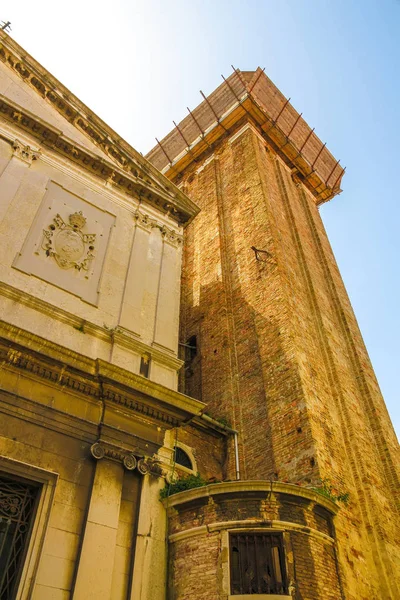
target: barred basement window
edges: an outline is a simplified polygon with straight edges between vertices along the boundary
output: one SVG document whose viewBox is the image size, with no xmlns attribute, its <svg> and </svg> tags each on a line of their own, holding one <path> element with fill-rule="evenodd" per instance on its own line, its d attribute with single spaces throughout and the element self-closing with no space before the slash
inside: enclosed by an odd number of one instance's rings
<svg viewBox="0 0 400 600">
<path fill-rule="evenodd" d="M 16 596 L 19 580 L 22 571 L 22 567 L 28 545 L 36 509 L 40 486 L 33 483 L 27 483 L 21 479 L 13 479 L 0 475 L 0 600 L 13 600 Z"/>
<path fill-rule="evenodd" d="M 282 534 L 258 533 L 246 533 L 230 534 L 230 559 L 231 595 L 262 594 L 272 594 L 283 595 L 288 594 L 288 588 Z"/>
</svg>

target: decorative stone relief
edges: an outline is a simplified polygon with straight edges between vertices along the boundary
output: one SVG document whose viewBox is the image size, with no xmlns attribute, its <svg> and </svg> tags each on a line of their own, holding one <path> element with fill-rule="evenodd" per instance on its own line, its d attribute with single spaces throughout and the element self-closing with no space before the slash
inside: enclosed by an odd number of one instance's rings
<svg viewBox="0 0 400 600">
<path fill-rule="evenodd" d="M 139 226 L 143 228 L 148 231 L 151 231 L 151 229 L 155 228 L 159 229 L 161 233 L 165 240 L 176 247 L 183 244 L 183 237 L 174 230 L 157 221 L 157 220 L 151 217 L 146 213 L 140 212 L 137 210 L 134 214 L 134 218 Z"/>
<path fill-rule="evenodd" d="M 86 219 L 81 211 L 69 214 L 69 223 L 66 223 L 58 212 L 53 221 L 43 232 L 42 248 L 48 257 L 53 257 L 61 268 L 66 269 L 74 268 L 78 270 L 89 271 L 91 264 L 95 257 L 93 252 L 95 248 L 96 234 L 83 233 L 83 229 L 86 223 Z"/>
<path fill-rule="evenodd" d="M 183 243 L 183 236 L 182 236 L 178 234 L 173 230 L 172 229 L 164 228 L 163 232 L 166 240 L 168 242 L 172 245 L 176 247 L 181 246 Z"/>
<path fill-rule="evenodd" d="M 38 151 L 34 151 L 29 145 L 25 145 L 17 139 L 12 143 L 13 151 L 13 155 L 17 157 L 23 161 L 28 164 L 32 164 L 33 161 L 38 159 L 40 154 Z"/>
<path fill-rule="evenodd" d="M 138 461 L 133 453 L 105 442 L 97 441 L 91 446 L 90 450 L 92 455 L 96 460 L 100 460 L 105 457 L 111 460 L 122 463 L 126 470 L 132 471 L 137 467 L 138 472 L 143 475 L 149 474 L 155 477 L 159 477 L 163 475 L 163 472 L 158 460 L 147 457 L 148 458 L 140 458 Z"/>
<path fill-rule="evenodd" d="M 154 227 L 158 227 L 157 221 L 153 218 L 152 218 L 146 213 L 145 213 L 137 211 L 134 214 L 134 218 L 136 221 L 137 225 L 149 231 Z"/>
<path fill-rule="evenodd" d="M 50 283 L 94 305 L 98 305 L 100 290 L 99 284 L 112 229 L 116 217 L 108 211 L 100 194 L 94 196 L 92 203 L 52 181 L 47 184 L 47 189 L 23 244 L 13 263 L 13 267 Z"/>
</svg>

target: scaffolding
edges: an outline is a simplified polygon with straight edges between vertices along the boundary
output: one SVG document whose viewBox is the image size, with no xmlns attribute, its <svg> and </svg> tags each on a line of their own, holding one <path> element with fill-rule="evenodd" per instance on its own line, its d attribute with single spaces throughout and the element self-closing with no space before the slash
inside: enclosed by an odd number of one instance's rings
<svg viewBox="0 0 400 600">
<path fill-rule="evenodd" d="M 242 72 L 232 66 L 233 72 L 227 79 L 222 74 L 223 84 L 208 97 L 200 90 L 203 101 L 194 111 L 187 109 L 189 114 L 180 124 L 174 122 L 174 131 L 161 141 L 156 139 L 161 155 L 155 147 L 146 157 L 164 172 L 172 168 L 175 173 L 184 168 L 190 160 L 198 162 L 198 156 L 204 151 L 211 148 L 220 137 L 228 132 L 237 121 L 246 116 L 273 149 L 277 152 L 312 192 L 317 200 L 317 204 L 324 202 L 341 192 L 340 183 L 345 171 L 317 136 L 292 105 L 289 98 L 285 98 L 260 68 L 253 72 Z"/>
</svg>

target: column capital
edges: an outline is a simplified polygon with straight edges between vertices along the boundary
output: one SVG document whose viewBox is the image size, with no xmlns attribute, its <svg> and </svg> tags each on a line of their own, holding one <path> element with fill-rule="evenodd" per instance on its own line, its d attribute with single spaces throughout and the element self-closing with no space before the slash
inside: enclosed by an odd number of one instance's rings
<svg viewBox="0 0 400 600">
<path fill-rule="evenodd" d="M 108 442 L 102 440 L 98 440 L 91 446 L 90 450 L 91 454 L 96 460 L 100 460 L 106 458 L 113 461 L 122 463 L 125 469 L 129 471 L 137 470 L 140 474 L 144 475 L 149 474 L 155 477 L 163 476 L 164 474 L 158 460 L 150 457 L 138 457 L 128 450 L 114 445 Z"/>
<path fill-rule="evenodd" d="M 25 145 L 17 139 L 15 139 L 12 144 L 13 150 L 13 155 L 20 159 L 24 162 L 30 165 L 33 161 L 38 159 L 40 155 L 40 152 L 32 149 L 29 145 Z"/>
</svg>

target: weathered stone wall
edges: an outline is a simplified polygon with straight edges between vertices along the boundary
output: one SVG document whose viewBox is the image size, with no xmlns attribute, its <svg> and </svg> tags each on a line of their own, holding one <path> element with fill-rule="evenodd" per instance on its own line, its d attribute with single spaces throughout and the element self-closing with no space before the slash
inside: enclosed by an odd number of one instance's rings
<svg viewBox="0 0 400 600">
<path fill-rule="evenodd" d="M 168 215 L 143 202 L 138 196 L 129 196 L 114 187 L 112 181 L 102 181 L 51 149 L 35 140 L 16 119 L 12 124 L 4 118 L 0 125 L 0 235 L 3 242 L 0 260 L 0 312 L 4 320 L 91 357 L 100 357 L 139 374 L 141 358 L 150 359 L 149 378 L 173 389 L 177 388 L 177 373 L 181 364 L 177 358 L 182 234 L 183 227 Z M 12 69 L 0 61 L 0 91 L 8 102 L 14 102 L 63 134 L 91 154 L 93 162 L 106 160 L 105 153 L 62 116 Z M 72 233 L 68 228 L 70 215 L 81 212 L 84 220 Z M 61 243 L 61 235 L 70 236 Z"/>
<path fill-rule="evenodd" d="M 288 169 L 250 125 L 229 137 L 183 175 L 183 189 L 201 207 L 201 212 L 187 229 L 182 284 L 182 340 L 197 335 L 199 355 L 185 371 L 187 390 L 207 403 L 211 416 L 226 418 L 239 432 L 241 471 L 244 478 L 269 478 L 318 485 L 318 480 L 327 479 L 337 493 L 350 493 L 350 504 L 340 512 L 336 524 L 339 543 L 339 555 L 347 598 L 396 598 L 398 594 L 399 543 L 396 506 L 399 492 L 397 442 L 350 304 L 313 197 L 292 175 Z M 229 464 L 232 478 L 233 461 L 231 457 Z M 256 256 L 252 246 L 262 251 Z"/>
<path fill-rule="evenodd" d="M 36 480 L 44 475 L 39 470 L 43 470 L 50 479 L 51 491 L 50 504 L 41 509 L 50 517 L 38 572 L 29 572 L 25 581 L 25 590 L 31 587 L 32 598 L 41 599 L 50 598 L 53 592 L 67 599 L 73 584 L 80 543 L 89 499 L 95 464 L 90 459 L 90 444 L 76 437 L 72 437 L 64 430 L 61 421 L 58 427 L 59 431 L 49 430 L 45 423 L 50 417 L 51 410 L 42 409 L 41 414 L 37 416 L 31 403 L 3 393 L 0 397 L 2 412 L 0 423 L 0 453 L 2 457 L 1 469 L 4 476 L 9 472 L 12 478 L 15 473 L 27 479 Z M 29 563 L 36 563 L 46 527 L 46 523 L 40 523 L 40 527 L 34 531 L 35 549 Z M 19 465 L 21 472 L 14 471 Z M 21 417 L 15 415 L 16 408 Z"/>
</svg>

